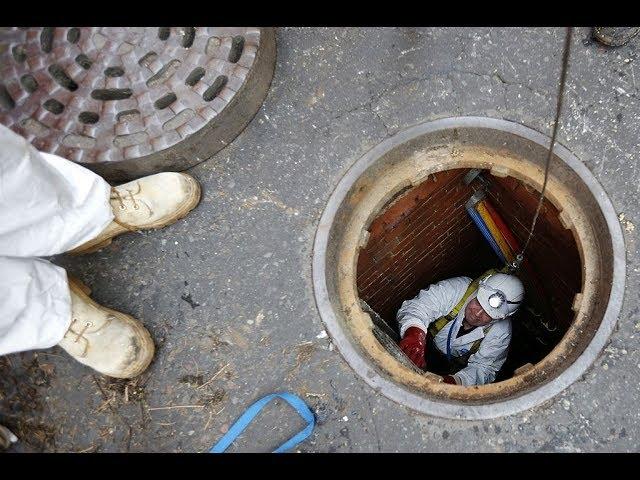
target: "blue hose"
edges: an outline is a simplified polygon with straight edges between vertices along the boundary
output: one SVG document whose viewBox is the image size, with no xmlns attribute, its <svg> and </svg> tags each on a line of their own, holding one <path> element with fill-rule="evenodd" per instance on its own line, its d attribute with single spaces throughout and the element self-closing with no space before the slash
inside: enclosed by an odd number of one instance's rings
<svg viewBox="0 0 640 480">
<path fill-rule="evenodd" d="M 494 239 L 484 221 L 478 212 L 472 207 L 467 206 L 466 209 L 468 213 L 471 217 L 489 244 L 501 261 L 505 264 L 507 263 L 505 258 L 497 243 Z"/>
</svg>

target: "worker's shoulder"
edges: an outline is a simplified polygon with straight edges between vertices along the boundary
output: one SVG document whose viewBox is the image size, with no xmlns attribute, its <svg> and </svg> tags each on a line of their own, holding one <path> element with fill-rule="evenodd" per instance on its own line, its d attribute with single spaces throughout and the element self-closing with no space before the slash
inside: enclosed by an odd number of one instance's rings
<svg viewBox="0 0 640 480">
<path fill-rule="evenodd" d="M 431 285 L 427 290 L 432 294 L 439 295 L 452 301 L 454 301 L 454 305 L 462 298 L 472 280 L 467 277 L 462 276 L 458 277 L 453 277 L 441 280 L 436 283 Z"/>
<path fill-rule="evenodd" d="M 472 279 L 468 277 L 464 276 L 457 277 L 453 277 L 446 279 L 442 280 L 437 284 L 445 287 L 459 289 L 465 291 L 471 283 Z"/>
</svg>

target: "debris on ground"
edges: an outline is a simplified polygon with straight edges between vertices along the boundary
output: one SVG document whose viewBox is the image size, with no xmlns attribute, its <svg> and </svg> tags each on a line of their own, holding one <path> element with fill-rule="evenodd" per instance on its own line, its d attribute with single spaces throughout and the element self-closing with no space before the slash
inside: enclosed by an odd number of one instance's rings
<svg viewBox="0 0 640 480">
<path fill-rule="evenodd" d="M 309 342 L 304 342 L 296 346 L 297 353 L 296 354 L 296 368 L 298 368 L 303 364 L 308 362 L 311 358 L 316 348 L 312 341 L 307 341 Z"/>
<path fill-rule="evenodd" d="M 202 386 L 205 382 L 204 379 L 204 375 L 185 375 L 179 378 L 179 383 L 185 383 L 193 387 L 198 387 Z"/>
<path fill-rule="evenodd" d="M 624 228 L 627 232 L 632 232 L 635 230 L 635 226 L 631 221 L 627 220 L 625 214 L 621 212 L 618 216 L 619 219 Z"/>
</svg>

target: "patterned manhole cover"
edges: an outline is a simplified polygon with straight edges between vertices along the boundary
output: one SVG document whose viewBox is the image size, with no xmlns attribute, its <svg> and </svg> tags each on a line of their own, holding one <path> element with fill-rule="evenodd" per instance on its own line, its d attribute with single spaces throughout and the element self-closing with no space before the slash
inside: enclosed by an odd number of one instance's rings
<svg viewBox="0 0 640 480">
<path fill-rule="evenodd" d="M 36 148 L 73 160 L 113 180 L 123 180 L 167 169 L 182 170 L 205 160 L 235 138 L 256 113 L 265 97 L 273 74 L 275 59 L 275 37 L 273 29 L 236 27 L 167 27 L 149 28 L 101 27 L 42 27 L 38 28 L 5 28 L 0 31 L 0 122 L 28 139 Z"/>
</svg>

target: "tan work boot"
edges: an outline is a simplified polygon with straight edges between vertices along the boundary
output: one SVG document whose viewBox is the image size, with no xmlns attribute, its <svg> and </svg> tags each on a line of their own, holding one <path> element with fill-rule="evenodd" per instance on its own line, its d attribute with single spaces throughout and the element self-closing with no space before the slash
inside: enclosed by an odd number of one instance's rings
<svg viewBox="0 0 640 480">
<path fill-rule="evenodd" d="M 81 363 L 86 365 L 105 375 L 118 378 L 132 378 L 142 373 L 149 366 L 154 354 L 154 345 L 149 333 L 139 321 L 128 315 L 102 306 L 93 301 L 88 295 L 90 291 L 85 285 L 73 278 L 69 278 L 72 309 L 72 322 L 64 337 L 58 344 L 73 357 Z"/>
<path fill-rule="evenodd" d="M 173 223 L 187 215 L 199 202 L 201 195 L 201 189 L 199 183 L 191 175 L 175 172 L 163 172 L 135 180 L 125 184 L 112 188 L 110 201 L 115 218 L 97 237 L 77 247 L 68 253 L 81 254 L 94 252 L 109 245 L 114 237 L 128 231 L 162 228 Z"/>
</svg>

